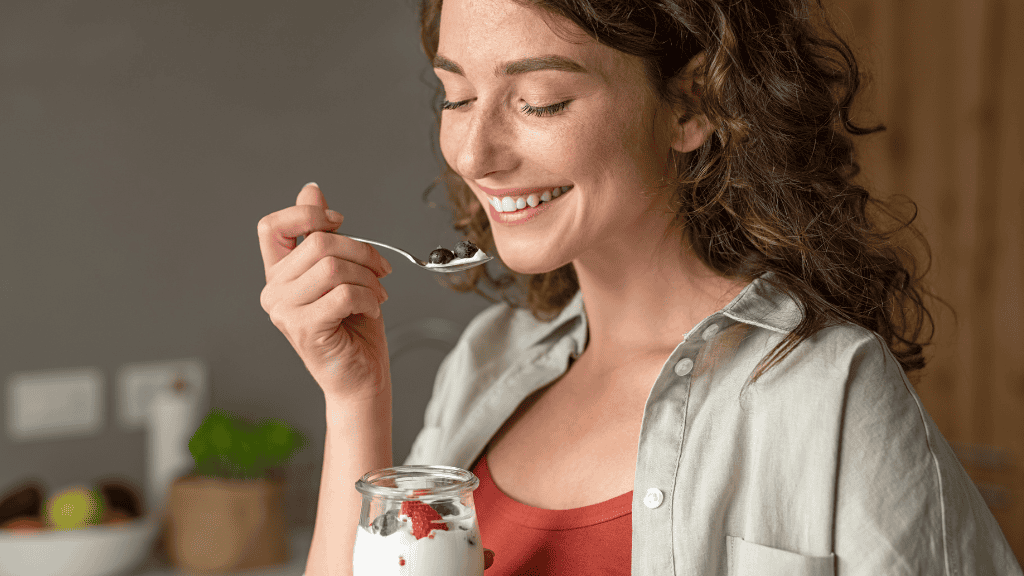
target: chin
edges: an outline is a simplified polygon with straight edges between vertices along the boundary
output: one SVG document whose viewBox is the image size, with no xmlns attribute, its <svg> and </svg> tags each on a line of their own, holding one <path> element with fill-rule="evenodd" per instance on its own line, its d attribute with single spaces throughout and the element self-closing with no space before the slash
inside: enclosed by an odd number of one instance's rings
<svg viewBox="0 0 1024 576">
<path fill-rule="evenodd" d="M 498 249 L 498 254 L 503 264 L 509 269 L 518 274 L 530 275 L 547 273 L 559 269 L 567 263 L 560 260 L 552 260 L 548 258 L 541 258 L 533 257 L 527 254 L 515 253 L 507 256 Z"/>
</svg>

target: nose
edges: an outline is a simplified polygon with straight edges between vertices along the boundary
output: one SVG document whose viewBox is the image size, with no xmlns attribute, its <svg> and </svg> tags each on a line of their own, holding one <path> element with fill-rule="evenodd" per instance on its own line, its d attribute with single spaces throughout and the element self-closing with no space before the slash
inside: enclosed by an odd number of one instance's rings
<svg viewBox="0 0 1024 576">
<path fill-rule="evenodd" d="M 515 164 L 513 149 L 513 132 L 510 121 L 497 106 L 484 106 L 481 98 L 472 103 L 472 108 L 461 113 L 455 112 L 443 121 L 450 123 L 446 127 L 455 145 L 455 168 L 464 179 L 479 180 L 490 174 L 511 169 Z"/>
</svg>

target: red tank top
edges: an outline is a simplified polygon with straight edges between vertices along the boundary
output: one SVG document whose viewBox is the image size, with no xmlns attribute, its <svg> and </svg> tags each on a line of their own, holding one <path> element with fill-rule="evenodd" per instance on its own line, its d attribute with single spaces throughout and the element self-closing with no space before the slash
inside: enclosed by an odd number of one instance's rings
<svg viewBox="0 0 1024 576">
<path fill-rule="evenodd" d="M 473 494 L 483 546 L 495 552 L 494 564 L 484 572 L 488 576 L 629 576 L 631 568 L 631 517 L 632 491 L 598 504 L 567 510 L 548 510 L 525 505 L 504 494 L 491 479 L 485 456 L 481 457 L 472 471 L 481 482 Z"/>
</svg>

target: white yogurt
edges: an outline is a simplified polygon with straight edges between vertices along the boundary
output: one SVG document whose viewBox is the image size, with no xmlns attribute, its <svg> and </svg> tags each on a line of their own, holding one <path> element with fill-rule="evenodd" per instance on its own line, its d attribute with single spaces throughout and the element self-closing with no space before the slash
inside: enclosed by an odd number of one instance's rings
<svg viewBox="0 0 1024 576">
<path fill-rule="evenodd" d="M 478 249 L 470 258 L 456 258 L 449 262 L 444 264 L 427 263 L 427 267 L 439 267 L 480 261 L 486 259 L 487 255 L 482 250 Z"/>
<path fill-rule="evenodd" d="M 400 525 L 397 531 L 385 537 L 358 526 L 353 559 L 354 576 L 480 576 L 484 575 L 483 551 L 478 527 L 474 519 L 461 522 L 448 522 L 449 530 L 433 530 L 431 535 L 417 540 L 412 533 L 412 524 L 407 516 L 399 515 Z"/>
</svg>

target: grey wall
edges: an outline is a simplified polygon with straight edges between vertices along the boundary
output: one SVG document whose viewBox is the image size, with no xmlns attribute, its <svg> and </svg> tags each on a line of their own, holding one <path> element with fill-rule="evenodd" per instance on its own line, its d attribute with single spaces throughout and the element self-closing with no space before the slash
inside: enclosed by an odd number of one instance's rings
<svg viewBox="0 0 1024 576">
<path fill-rule="evenodd" d="M 0 492 L 31 476 L 53 488 L 119 474 L 143 485 L 145 432 L 121 430 L 115 419 L 114 374 L 123 363 L 197 357 L 208 363 L 213 404 L 252 417 L 276 416 L 295 423 L 313 442 L 296 458 L 292 521 L 312 523 L 323 446 L 323 395 L 285 339 L 272 325 L 258 300 L 265 281 L 255 227 L 261 216 L 291 205 L 304 182 L 318 181 L 332 207 L 347 215 L 342 231 L 388 241 L 426 256 L 435 245 L 456 243 L 442 188 L 431 196 L 441 205 L 432 211 L 420 201 L 421 192 L 439 172 L 430 105 L 432 73 L 419 46 L 415 0 L 280 2 L 225 0 L 210 2 L 99 0 L 89 2 L 4 0 L 0 35 L 0 378 L 20 372 L 96 365 L 106 374 L 107 421 L 98 435 L 47 441 L 15 442 L 0 432 Z M 460 328 L 488 303 L 478 296 L 452 293 L 429 275 L 394 257 L 395 272 L 384 282 L 391 299 L 383 306 L 390 335 L 425 318 L 444 318 Z M 416 344 L 395 361 L 395 459 L 401 463 L 421 425 L 434 374 L 447 348 L 443 343 Z"/>
</svg>

